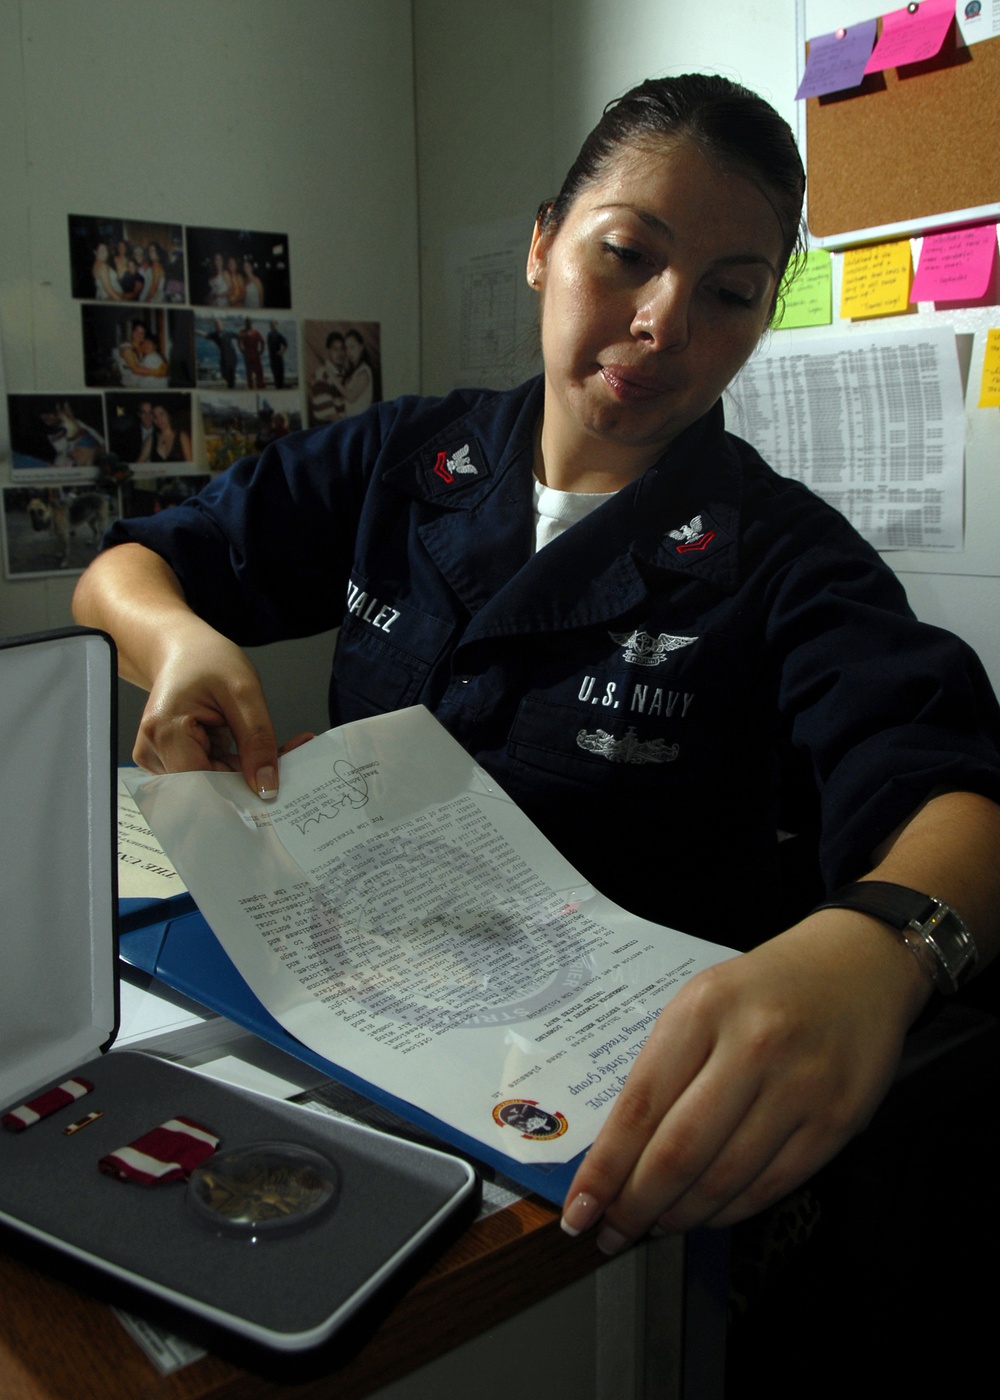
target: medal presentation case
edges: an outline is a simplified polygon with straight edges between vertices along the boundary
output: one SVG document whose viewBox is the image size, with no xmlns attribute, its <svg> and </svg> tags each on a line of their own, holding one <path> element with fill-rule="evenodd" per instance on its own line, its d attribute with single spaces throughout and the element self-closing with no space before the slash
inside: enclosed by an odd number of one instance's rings
<svg viewBox="0 0 1000 1400">
<path fill-rule="evenodd" d="M 156 1314 L 184 1315 L 195 1334 L 265 1354 L 305 1353 L 328 1342 L 377 1307 L 376 1297 L 446 1243 L 477 1208 L 478 1179 L 465 1161 L 221 1083 L 139 1052 L 108 1053 L 118 1025 L 115 922 L 116 801 L 113 645 L 101 634 L 74 628 L 0 643 L 0 705 L 5 741 L 0 757 L 0 786 L 7 817 L 0 852 L 6 928 L 0 944 L 0 1115 L 10 1115 L 0 1131 L 0 1240 L 56 1260 L 140 1309 L 137 1290 Z"/>
</svg>

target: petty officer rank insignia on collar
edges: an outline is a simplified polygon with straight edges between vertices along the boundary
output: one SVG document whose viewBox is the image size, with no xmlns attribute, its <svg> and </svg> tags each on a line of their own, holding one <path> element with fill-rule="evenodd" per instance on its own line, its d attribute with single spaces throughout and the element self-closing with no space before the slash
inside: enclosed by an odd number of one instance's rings
<svg viewBox="0 0 1000 1400">
<path fill-rule="evenodd" d="M 716 535 L 716 530 L 705 528 L 702 514 L 693 516 L 690 521 L 676 529 L 668 531 L 668 538 L 676 542 L 676 553 L 683 554 L 702 552 L 709 546 Z"/>
<path fill-rule="evenodd" d="M 442 494 L 459 486 L 477 481 L 488 474 L 477 444 L 473 439 L 462 439 L 433 454 L 433 458 L 428 456 L 425 467 L 428 483 L 435 495 Z"/>
</svg>

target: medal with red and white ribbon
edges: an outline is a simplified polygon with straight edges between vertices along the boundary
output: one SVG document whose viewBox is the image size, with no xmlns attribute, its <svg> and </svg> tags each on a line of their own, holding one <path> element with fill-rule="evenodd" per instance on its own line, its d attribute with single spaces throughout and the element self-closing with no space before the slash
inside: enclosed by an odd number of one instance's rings
<svg viewBox="0 0 1000 1400">
<path fill-rule="evenodd" d="M 215 1152 L 220 1139 L 203 1126 L 186 1117 L 175 1116 L 121 1148 L 101 1158 L 97 1166 L 101 1172 L 126 1182 L 131 1181 L 147 1186 L 188 1179 L 194 1169 Z"/>
</svg>

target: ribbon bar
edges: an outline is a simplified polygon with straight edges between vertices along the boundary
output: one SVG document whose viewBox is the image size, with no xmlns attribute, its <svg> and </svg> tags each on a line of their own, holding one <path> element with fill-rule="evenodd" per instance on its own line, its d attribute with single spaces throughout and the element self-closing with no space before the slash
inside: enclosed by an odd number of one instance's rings
<svg viewBox="0 0 1000 1400">
<path fill-rule="evenodd" d="M 9 1131 L 20 1132 L 93 1091 L 95 1085 L 81 1077 L 70 1079 L 4 1114 L 0 1121 Z"/>
</svg>

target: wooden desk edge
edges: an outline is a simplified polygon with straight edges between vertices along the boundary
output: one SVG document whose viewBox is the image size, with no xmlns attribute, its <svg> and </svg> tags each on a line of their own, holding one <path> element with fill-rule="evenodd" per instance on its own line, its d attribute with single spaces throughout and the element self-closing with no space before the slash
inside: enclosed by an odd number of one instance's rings
<svg viewBox="0 0 1000 1400">
<path fill-rule="evenodd" d="M 358 1400 L 592 1271 L 604 1259 L 590 1240 L 571 1240 L 559 1229 L 557 1209 L 531 1196 L 472 1225 L 414 1285 L 378 1327 L 360 1353 L 347 1363 L 312 1381 L 288 1387 L 269 1382 L 211 1355 L 168 1377 L 160 1377 L 104 1304 L 11 1257 L 0 1260 L 0 1392 L 6 1400 L 215 1400 L 263 1400 L 284 1395 L 303 1400 L 336 1394 L 337 1400 Z"/>
</svg>

